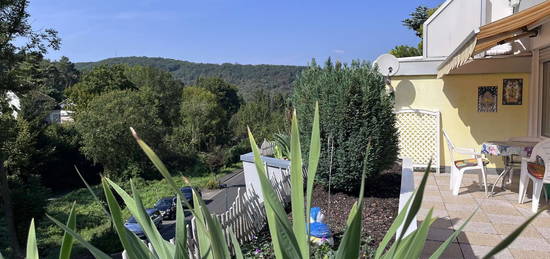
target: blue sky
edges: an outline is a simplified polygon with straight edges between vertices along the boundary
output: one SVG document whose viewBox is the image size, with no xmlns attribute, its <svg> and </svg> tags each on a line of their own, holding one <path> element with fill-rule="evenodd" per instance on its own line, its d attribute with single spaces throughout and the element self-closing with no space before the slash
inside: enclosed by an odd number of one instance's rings
<svg viewBox="0 0 550 259">
<path fill-rule="evenodd" d="M 65 55 L 75 62 L 94 61 L 116 56 L 140 56 L 163 57 L 206 63 L 274 64 L 306 65 L 311 59 L 324 60 L 329 57 L 346 62 L 356 59 L 372 60 L 399 44 L 416 45 L 419 40 L 413 32 L 402 26 L 401 21 L 419 5 L 436 6 L 443 0 L 345 1 L 294 1 L 278 0 L 234 1 L 206 0 L 187 1 L 151 0 L 30 0 L 30 21 L 34 29 L 55 28 L 62 38 L 61 50 L 51 52 L 47 57 L 55 59 Z"/>
</svg>

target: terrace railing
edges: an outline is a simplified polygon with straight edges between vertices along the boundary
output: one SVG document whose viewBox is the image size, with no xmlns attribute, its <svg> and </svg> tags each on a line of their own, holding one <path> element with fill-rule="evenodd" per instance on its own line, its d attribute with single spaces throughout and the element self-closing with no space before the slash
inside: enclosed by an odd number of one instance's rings
<svg viewBox="0 0 550 259">
<path fill-rule="evenodd" d="M 253 188 L 249 188 L 244 192 L 239 188 L 237 197 L 230 208 L 225 213 L 214 215 L 221 223 L 228 246 L 232 249 L 230 234 L 230 230 L 234 233 L 238 241 L 241 243 L 253 240 L 260 231 L 266 226 L 267 222 L 263 201 Z M 273 175 L 270 179 L 278 198 L 280 202 L 286 205 L 290 202 L 290 170 L 280 170 L 280 176 L 276 177 Z M 196 219 L 192 217 L 188 238 L 191 258 L 200 258 L 199 248 L 197 240 L 197 232 Z M 266 171 L 270 168 L 265 163 Z"/>
</svg>

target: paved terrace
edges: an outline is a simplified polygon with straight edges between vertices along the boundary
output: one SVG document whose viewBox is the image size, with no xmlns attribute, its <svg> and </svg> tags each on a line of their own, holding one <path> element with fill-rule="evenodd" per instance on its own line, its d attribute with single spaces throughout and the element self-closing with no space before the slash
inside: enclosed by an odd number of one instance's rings
<svg viewBox="0 0 550 259">
<path fill-rule="evenodd" d="M 532 187 L 529 185 L 525 204 L 518 204 L 519 171 L 516 171 L 511 185 L 509 185 L 509 190 L 503 191 L 497 187 L 495 196 L 487 198 L 479 186 L 479 179 L 477 174 L 465 174 L 462 183 L 462 187 L 458 196 L 453 196 L 449 188 L 449 174 L 443 173 L 437 175 L 433 173 L 429 176 L 422 206 L 417 218 L 420 222 L 424 219 L 430 208 L 434 208 L 434 216 L 440 218 L 432 225 L 422 258 L 428 258 L 431 253 L 437 249 L 441 243 L 447 239 L 479 205 L 480 209 L 458 237 L 444 254 L 443 258 L 480 258 L 484 255 L 507 235 L 514 230 L 531 215 L 531 204 L 530 200 Z M 495 258 L 550 258 L 550 211 L 542 213 L 506 250 L 498 254 Z M 415 171 L 415 185 L 419 184 L 423 173 Z M 497 175 L 490 175 L 488 179 L 490 184 L 495 181 Z M 546 201 L 542 197 L 540 207 L 544 206 Z"/>
</svg>

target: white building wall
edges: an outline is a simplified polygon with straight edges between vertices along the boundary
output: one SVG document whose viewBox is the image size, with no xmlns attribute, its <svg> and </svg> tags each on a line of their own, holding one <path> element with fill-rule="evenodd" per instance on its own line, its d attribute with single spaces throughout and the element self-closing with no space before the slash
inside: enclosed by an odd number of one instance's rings
<svg viewBox="0 0 550 259">
<path fill-rule="evenodd" d="M 243 164 L 243 168 L 245 180 L 246 187 L 248 192 L 255 192 L 259 197 L 260 202 L 263 202 L 264 199 L 260 181 L 254 160 L 253 153 L 252 152 L 245 154 L 240 157 Z M 277 183 L 285 182 L 285 178 L 289 176 L 290 161 L 263 156 L 261 156 L 262 161 L 264 162 L 267 169 L 267 176 L 271 181 L 272 185 L 275 185 Z M 284 189 L 285 193 L 291 193 L 287 185 Z"/>
<path fill-rule="evenodd" d="M 498 20 L 513 14 L 513 9 L 510 4 L 510 0 L 486 0 L 486 11 L 485 24 L 488 23 Z"/>
<path fill-rule="evenodd" d="M 469 34 L 483 25 L 492 22 L 510 15 L 514 12 L 510 4 L 509 0 L 446 0 L 440 7 L 424 24 L 424 58 L 437 58 L 446 57 L 452 53 Z"/>
<path fill-rule="evenodd" d="M 440 7 L 424 24 L 424 57 L 430 58 L 447 57 L 471 32 L 482 24 L 482 18 L 486 16 L 482 12 L 482 4 L 485 0 L 446 0 Z"/>
</svg>

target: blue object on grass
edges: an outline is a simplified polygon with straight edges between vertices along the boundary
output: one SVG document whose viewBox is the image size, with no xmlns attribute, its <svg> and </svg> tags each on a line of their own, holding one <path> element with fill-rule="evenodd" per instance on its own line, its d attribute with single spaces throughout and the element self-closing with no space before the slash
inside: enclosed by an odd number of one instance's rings
<svg viewBox="0 0 550 259">
<path fill-rule="evenodd" d="M 311 230 L 310 235 L 315 237 L 322 238 L 329 238 L 331 237 L 331 233 L 330 228 L 326 224 L 318 222 L 317 222 L 310 223 L 310 225 Z"/>
<path fill-rule="evenodd" d="M 318 216 L 321 211 L 319 207 L 312 207 L 310 210 L 310 222 L 314 222 L 318 221 Z"/>
<path fill-rule="evenodd" d="M 310 209 L 310 225 L 309 223 L 310 231 L 310 235 L 314 237 L 321 238 L 330 238 L 331 236 L 331 232 L 329 226 L 321 221 L 323 217 L 321 210 L 319 207 L 314 207 Z"/>
</svg>

